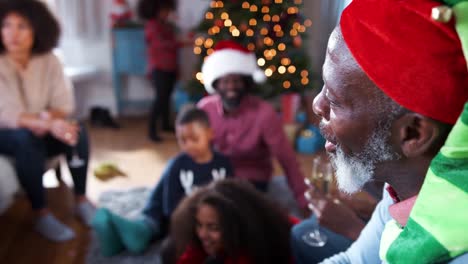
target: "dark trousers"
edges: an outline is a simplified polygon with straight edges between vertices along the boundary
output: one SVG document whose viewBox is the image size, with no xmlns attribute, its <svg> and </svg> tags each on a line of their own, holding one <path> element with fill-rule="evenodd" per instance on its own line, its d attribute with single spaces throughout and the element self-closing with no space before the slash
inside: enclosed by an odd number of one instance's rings
<svg viewBox="0 0 468 264">
<path fill-rule="evenodd" d="M 158 131 L 157 124 L 161 119 L 163 128 L 168 128 L 172 127 L 170 119 L 171 95 L 173 91 L 176 80 L 176 72 L 156 70 L 152 72 L 153 82 L 156 92 L 156 96 L 152 106 L 151 111 L 149 123 L 149 135 L 157 135 Z"/>
<path fill-rule="evenodd" d="M 43 138 L 37 137 L 33 133 L 26 129 L 0 129 L 0 154 L 14 158 L 16 170 L 20 183 L 25 191 L 31 203 L 33 210 L 41 209 L 46 207 L 45 196 L 42 178 L 45 171 L 45 165 L 48 158 L 61 154 L 65 154 L 67 162 L 71 160 L 73 151 L 73 147 L 65 144 L 48 135 Z M 78 142 L 75 148 L 78 155 L 85 162 L 84 166 L 77 168 L 69 168 L 74 182 L 74 191 L 76 195 L 85 195 L 88 162 L 89 156 L 89 144 L 86 129 L 82 126 L 80 130 L 80 134 Z"/>
</svg>

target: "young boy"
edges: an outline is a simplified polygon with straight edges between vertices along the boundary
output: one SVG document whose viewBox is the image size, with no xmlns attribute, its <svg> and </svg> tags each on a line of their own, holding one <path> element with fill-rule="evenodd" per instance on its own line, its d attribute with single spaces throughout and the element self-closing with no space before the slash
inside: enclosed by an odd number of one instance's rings
<svg viewBox="0 0 468 264">
<path fill-rule="evenodd" d="M 154 238 L 163 238 L 167 233 L 169 220 L 172 213 L 182 198 L 189 194 L 198 186 L 205 185 L 214 180 L 218 180 L 233 176 L 233 169 L 228 159 L 222 155 L 212 150 L 211 143 L 213 135 L 207 114 L 203 111 L 192 106 L 182 110 L 176 121 L 176 136 L 182 152 L 168 163 L 165 171 L 150 197 L 140 219 L 134 220 L 125 219 L 104 208 L 99 209 L 93 221 L 93 226 L 99 239 L 102 253 L 108 257 L 114 255 L 125 249 L 137 254 L 142 253 Z"/>
</svg>

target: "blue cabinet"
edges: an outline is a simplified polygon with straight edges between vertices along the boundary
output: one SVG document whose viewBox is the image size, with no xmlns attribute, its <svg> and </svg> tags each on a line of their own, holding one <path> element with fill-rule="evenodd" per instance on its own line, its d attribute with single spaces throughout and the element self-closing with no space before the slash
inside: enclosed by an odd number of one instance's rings
<svg viewBox="0 0 468 264">
<path fill-rule="evenodd" d="M 144 76 L 146 73 L 147 66 L 146 45 L 143 27 L 130 27 L 128 28 L 116 28 L 112 29 L 113 45 L 112 53 L 113 57 L 113 83 L 117 106 L 117 111 L 119 115 L 125 107 L 132 106 L 136 106 L 138 107 L 150 105 L 151 100 L 132 100 L 126 99 L 123 95 L 123 78 L 127 75 L 139 75 Z"/>
</svg>

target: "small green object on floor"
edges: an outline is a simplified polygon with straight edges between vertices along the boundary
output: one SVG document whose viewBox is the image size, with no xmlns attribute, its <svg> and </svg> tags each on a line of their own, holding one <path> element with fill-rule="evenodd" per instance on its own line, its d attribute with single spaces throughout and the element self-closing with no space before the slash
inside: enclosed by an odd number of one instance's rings
<svg viewBox="0 0 468 264">
<path fill-rule="evenodd" d="M 94 173 L 95 177 L 102 181 L 106 181 L 119 176 L 126 177 L 127 175 L 117 167 L 117 165 L 110 163 L 106 163 L 99 165 L 94 171 Z"/>
</svg>

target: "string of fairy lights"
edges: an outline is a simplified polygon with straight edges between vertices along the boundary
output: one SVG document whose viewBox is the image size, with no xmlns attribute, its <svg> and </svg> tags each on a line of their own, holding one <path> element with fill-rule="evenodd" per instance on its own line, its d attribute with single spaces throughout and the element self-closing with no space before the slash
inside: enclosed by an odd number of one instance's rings
<svg viewBox="0 0 468 264">
<path fill-rule="evenodd" d="M 278 14 L 271 14 L 271 4 L 283 4 L 283 0 L 262 0 L 262 5 L 251 4 L 247 1 L 243 1 L 241 5 L 243 11 L 249 11 L 256 14 L 254 17 L 240 23 L 240 25 L 235 25 L 227 10 L 216 12 L 216 9 L 221 9 L 225 7 L 224 1 L 216 1 L 214 0 L 209 3 L 211 8 L 205 14 L 205 19 L 213 22 L 211 27 L 208 28 L 207 35 L 197 37 L 194 42 L 193 54 L 200 55 L 206 53 L 205 58 L 214 52 L 213 48 L 216 36 L 222 32 L 223 28 L 228 29 L 230 34 L 233 38 L 237 38 L 243 35 L 250 38 L 247 47 L 250 51 L 254 51 L 258 48 L 264 48 L 263 54 L 258 57 L 257 64 L 264 69 L 266 76 L 270 78 L 276 74 L 281 75 L 288 74 L 295 74 L 299 69 L 289 57 L 288 52 L 289 47 L 285 42 L 283 38 L 292 38 L 293 45 L 297 48 L 302 45 L 302 40 L 300 34 L 306 32 L 307 28 L 312 26 L 312 22 L 309 18 L 302 21 L 295 21 L 290 28 L 286 28 L 280 24 L 282 17 Z M 300 69 L 300 83 L 305 86 L 309 84 L 309 73 L 307 69 Z M 289 6 L 283 11 L 289 15 L 294 15 L 299 13 L 299 8 L 296 6 Z M 292 84 L 290 80 L 284 80 L 282 84 L 284 89 L 290 89 Z M 203 84 L 203 76 L 201 72 L 197 72 L 194 77 Z M 303 0 L 293 0 L 295 5 L 301 5 Z M 279 55 L 279 64 L 272 61 Z"/>
</svg>

